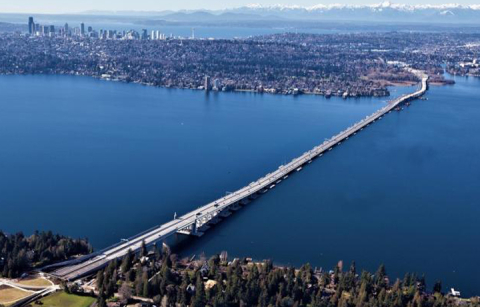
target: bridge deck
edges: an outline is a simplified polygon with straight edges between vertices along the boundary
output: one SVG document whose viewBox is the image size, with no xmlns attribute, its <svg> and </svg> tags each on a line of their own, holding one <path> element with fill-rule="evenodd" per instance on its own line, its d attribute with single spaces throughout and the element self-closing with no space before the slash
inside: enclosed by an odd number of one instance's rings
<svg viewBox="0 0 480 307">
<path fill-rule="evenodd" d="M 72 280 L 77 279 L 92 273 L 104 267 L 111 261 L 125 256 L 128 250 L 136 251 L 140 250 L 143 240 L 148 245 L 161 241 L 178 232 L 182 232 L 192 226 L 199 227 L 204 224 L 207 224 L 210 219 L 227 210 L 233 205 L 257 193 L 269 188 L 279 180 L 281 180 L 290 173 L 297 170 L 304 165 L 320 155 L 330 150 L 343 141 L 382 117 L 403 103 L 417 98 L 421 96 L 427 91 L 427 86 L 428 76 L 419 71 L 410 70 L 421 78 L 421 88 L 415 92 L 398 98 L 391 101 L 384 107 L 316 147 L 291 161 L 287 164 L 281 166 L 273 172 L 228 195 L 190 212 L 178 218 L 144 232 L 131 238 L 125 242 L 116 244 L 95 254 L 95 256 L 80 263 L 76 263 L 54 271 L 51 275 L 67 280 Z"/>
</svg>

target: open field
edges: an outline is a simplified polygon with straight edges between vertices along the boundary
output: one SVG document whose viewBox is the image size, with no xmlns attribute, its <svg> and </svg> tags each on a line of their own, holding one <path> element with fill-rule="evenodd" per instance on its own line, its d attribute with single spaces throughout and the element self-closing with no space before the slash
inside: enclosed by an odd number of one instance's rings
<svg viewBox="0 0 480 307">
<path fill-rule="evenodd" d="M 40 277 L 36 278 L 35 277 L 33 278 L 29 278 L 23 279 L 18 281 L 17 284 L 26 286 L 37 287 L 47 287 L 52 286 L 52 283 L 46 279 Z"/>
<path fill-rule="evenodd" d="M 25 291 L 15 288 L 3 285 L 4 286 L 0 286 L 0 304 L 8 306 L 13 303 L 17 301 L 30 295 L 31 293 L 32 292 Z"/>
<path fill-rule="evenodd" d="M 57 292 L 40 300 L 44 305 L 41 306 L 45 307 L 89 307 L 96 300 L 91 297 L 87 297 L 79 296 L 68 294 L 64 292 Z"/>
</svg>

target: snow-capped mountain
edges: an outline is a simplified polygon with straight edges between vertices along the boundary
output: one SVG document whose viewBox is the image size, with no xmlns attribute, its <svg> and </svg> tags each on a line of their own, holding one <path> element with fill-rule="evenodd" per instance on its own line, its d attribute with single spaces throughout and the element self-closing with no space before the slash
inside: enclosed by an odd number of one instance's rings
<svg viewBox="0 0 480 307">
<path fill-rule="evenodd" d="M 273 11 L 278 10 L 282 11 L 291 10 L 297 10 L 316 11 L 321 10 L 344 9 L 362 9 L 366 8 L 374 10 L 390 8 L 398 10 L 409 11 L 431 9 L 439 10 L 452 9 L 461 9 L 480 10 L 480 4 L 474 5 L 461 5 L 456 3 L 435 5 L 425 4 L 413 5 L 392 3 L 389 0 L 381 3 L 366 5 L 331 4 L 319 4 L 311 6 L 285 5 L 280 5 L 280 4 L 268 6 L 257 4 L 250 4 L 240 8 L 255 10 L 268 10 Z"/>
<path fill-rule="evenodd" d="M 127 12 L 123 11 L 117 12 L 85 12 L 85 14 L 114 16 L 137 16 L 141 20 L 148 18 L 150 23 L 169 22 L 216 24 L 214 23 L 236 23 L 245 25 L 254 22 L 258 26 L 261 22 L 263 27 L 268 22 L 278 27 L 284 22 L 306 22 L 310 24 L 313 22 L 332 21 L 387 22 L 398 24 L 403 23 L 425 23 L 436 24 L 440 23 L 453 24 L 471 24 L 480 25 L 480 4 L 469 5 L 451 4 L 434 5 L 426 4 L 411 5 L 394 3 L 387 1 L 369 5 L 324 4 L 319 4 L 305 7 L 296 5 L 273 5 L 267 6 L 259 4 L 252 4 L 241 7 L 219 10 L 201 10 L 157 11 L 140 12 L 136 11 Z"/>
<path fill-rule="evenodd" d="M 475 23 L 480 24 L 480 4 L 471 5 L 449 4 L 436 5 L 422 4 L 415 5 L 397 4 L 388 1 L 370 5 L 321 4 L 304 7 L 296 5 L 278 5 L 266 6 L 259 4 L 253 4 L 229 10 L 224 10 L 233 13 L 251 14 L 283 18 L 307 20 L 352 20 L 406 22 L 438 22 L 461 23 Z"/>
</svg>

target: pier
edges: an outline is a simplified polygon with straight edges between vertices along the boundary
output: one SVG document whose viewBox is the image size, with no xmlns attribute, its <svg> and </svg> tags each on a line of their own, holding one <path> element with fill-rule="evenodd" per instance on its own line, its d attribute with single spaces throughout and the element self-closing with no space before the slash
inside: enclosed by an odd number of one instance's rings
<svg viewBox="0 0 480 307">
<path fill-rule="evenodd" d="M 409 69 L 421 79 L 420 87 L 414 92 L 392 100 L 379 110 L 363 119 L 286 164 L 280 166 L 274 171 L 238 190 L 179 217 L 175 216 L 174 219 L 162 225 L 154 227 L 135 236 L 87 256 L 57 264 L 48 268 L 53 270 L 50 274 L 55 277 L 69 281 L 75 280 L 92 274 L 108 265 L 112 261 L 123 257 L 130 251 L 139 252 L 143 244 L 151 246 L 177 234 L 196 236 L 202 236 L 208 229 L 210 225 L 215 224 L 226 218 L 233 212 L 241 209 L 244 204 L 258 195 L 265 193 L 273 188 L 282 181 L 287 179 L 289 175 L 300 171 L 315 159 L 330 151 L 337 146 L 394 110 L 403 104 L 420 97 L 428 90 L 428 76 L 420 71 Z"/>
</svg>

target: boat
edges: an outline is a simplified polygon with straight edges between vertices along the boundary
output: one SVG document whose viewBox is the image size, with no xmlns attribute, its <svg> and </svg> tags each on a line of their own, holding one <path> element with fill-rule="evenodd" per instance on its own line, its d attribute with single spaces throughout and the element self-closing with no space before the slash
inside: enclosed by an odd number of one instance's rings
<svg viewBox="0 0 480 307">
<path fill-rule="evenodd" d="M 302 170 L 302 167 L 300 167 L 295 170 L 298 172 Z"/>
<path fill-rule="evenodd" d="M 273 189 L 275 186 L 275 184 L 272 184 L 270 187 L 270 189 Z"/>
<path fill-rule="evenodd" d="M 323 155 L 324 154 L 320 154 L 319 157 L 322 157 Z"/>
<path fill-rule="evenodd" d="M 284 180 L 288 178 L 288 175 L 287 175 L 283 177 Z"/>
<path fill-rule="evenodd" d="M 310 160 L 309 159 L 308 164 L 311 164 L 312 162 L 312 160 Z"/>
<path fill-rule="evenodd" d="M 277 180 L 276 183 L 277 184 L 281 183 L 282 180 Z"/>
<path fill-rule="evenodd" d="M 330 147 L 332 148 L 329 148 L 329 152 L 330 151 L 334 148 Z"/>
</svg>

